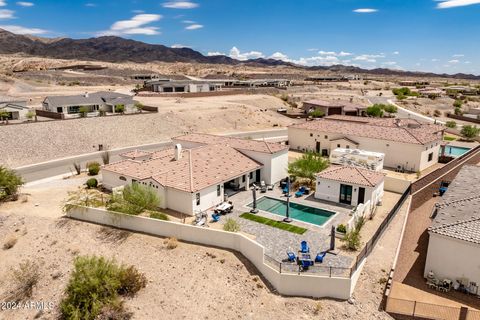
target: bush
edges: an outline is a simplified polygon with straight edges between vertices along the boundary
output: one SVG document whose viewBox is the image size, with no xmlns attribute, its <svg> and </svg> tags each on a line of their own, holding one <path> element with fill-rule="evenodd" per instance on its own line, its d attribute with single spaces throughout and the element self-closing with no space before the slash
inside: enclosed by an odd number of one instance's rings
<svg viewBox="0 0 480 320">
<path fill-rule="evenodd" d="M 454 114 L 457 115 L 461 115 L 459 116 L 463 115 L 463 112 L 461 108 L 460 107 L 456 107 L 454 110 Z"/>
<path fill-rule="evenodd" d="M 7 168 L 0 165 L 0 202 L 6 200 L 11 199 L 15 200 L 17 197 L 18 189 L 24 184 L 23 179 L 12 170 Z"/>
<path fill-rule="evenodd" d="M 166 214 L 161 212 L 154 211 L 150 213 L 150 218 L 152 218 L 162 220 L 168 221 L 169 219 L 169 218 Z"/>
<path fill-rule="evenodd" d="M 121 104 L 117 104 L 119 105 L 115 105 L 115 113 L 121 113 L 123 114 L 125 110 L 125 105 Z"/>
<path fill-rule="evenodd" d="M 88 189 L 97 188 L 98 184 L 98 183 L 97 179 L 93 178 L 89 178 L 91 179 L 87 180 L 86 184 Z"/>
<path fill-rule="evenodd" d="M 461 100 L 455 100 L 453 104 L 453 107 L 456 108 L 461 108 L 463 104 L 463 101 Z"/>
<path fill-rule="evenodd" d="M 157 193 L 155 189 L 136 183 L 131 184 L 124 187 L 122 194 L 118 194 L 113 196 L 110 202 L 108 203 L 107 208 L 109 210 L 120 212 L 133 215 L 137 215 L 141 213 L 146 210 L 154 210 L 158 208 L 160 204 L 160 200 Z"/>
<path fill-rule="evenodd" d="M 346 233 L 347 229 L 346 231 L 346 226 L 343 224 L 339 224 L 336 229 L 337 232 L 342 233 Z"/>
<path fill-rule="evenodd" d="M 474 138 L 478 136 L 480 132 L 480 129 L 475 126 L 469 125 L 464 125 L 461 131 L 461 135 L 465 138 L 469 140 Z"/>
<path fill-rule="evenodd" d="M 90 176 L 94 176 L 98 174 L 100 170 L 100 164 L 97 162 L 89 162 L 91 163 L 87 163 L 86 168 L 87 166 L 88 173 Z"/>
<path fill-rule="evenodd" d="M 79 163 L 73 163 L 74 168 L 78 176 L 79 175 L 81 174 L 81 164 Z"/>
<path fill-rule="evenodd" d="M 34 288 L 38 282 L 40 275 L 39 269 L 37 264 L 29 260 L 21 262 L 18 269 L 13 270 L 12 276 L 14 283 L 14 288 L 10 295 L 9 299 L 16 301 L 22 301 L 31 298 Z"/>
<path fill-rule="evenodd" d="M 452 120 L 451 120 L 449 121 L 448 121 L 445 123 L 446 127 L 451 128 L 456 128 L 457 126 L 456 122 Z"/>
<path fill-rule="evenodd" d="M 88 113 L 89 110 L 88 109 L 86 106 L 81 106 L 79 109 L 80 116 L 82 117 L 86 117 Z"/>
<path fill-rule="evenodd" d="M 92 320 L 100 316 L 100 318 L 109 319 L 104 315 L 113 312 L 116 314 L 128 315 L 125 311 L 119 295 L 123 295 L 132 296 L 142 288 L 146 286 L 147 281 L 144 275 L 138 272 L 133 266 L 127 267 L 118 265 L 114 260 L 108 260 L 102 257 L 95 257 L 82 256 L 75 258 L 74 269 L 66 289 L 66 296 L 62 301 L 60 305 L 62 316 L 66 319 L 81 319 Z"/>
<path fill-rule="evenodd" d="M 396 106 L 389 104 L 387 105 L 383 105 L 382 109 L 389 114 L 397 113 L 398 110 Z"/>
<path fill-rule="evenodd" d="M 13 235 L 10 235 L 6 240 L 3 245 L 3 249 L 6 250 L 8 250 L 14 247 L 17 242 L 17 238 Z"/>
<path fill-rule="evenodd" d="M 352 250 L 358 250 L 358 249 L 360 246 L 361 237 L 359 231 L 357 230 L 354 230 L 347 232 L 343 240 L 345 243 L 347 249 Z"/>
<path fill-rule="evenodd" d="M 174 237 L 173 237 L 166 239 L 164 242 L 164 244 L 166 244 L 167 249 L 171 250 L 175 249 L 178 245 L 178 240 Z"/>
<path fill-rule="evenodd" d="M 440 117 L 442 114 L 440 110 L 436 109 L 435 109 L 433 114 L 434 114 L 435 117 Z"/>
<path fill-rule="evenodd" d="M 232 232 L 236 232 L 240 231 L 240 226 L 237 221 L 231 218 L 228 218 L 225 223 L 223 227 L 224 232 L 225 231 Z"/>
<path fill-rule="evenodd" d="M 377 117 L 382 117 L 384 112 L 382 108 L 378 105 L 375 105 L 371 106 L 366 109 L 366 113 L 368 116 Z"/>
<path fill-rule="evenodd" d="M 110 152 L 108 150 L 104 150 L 106 151 L 103 151 L 101 155 L 103 164 L 106 165 L 110 163 Z"/>
<path fill-rule="evenodd" d="M 308 113 L 308 116 L 310 116 L 314 118 L 319 118 L 325 116 L 325 113 L 321 110 L 317 109 L 317 110 L 312 111 Z"/>
</svg>

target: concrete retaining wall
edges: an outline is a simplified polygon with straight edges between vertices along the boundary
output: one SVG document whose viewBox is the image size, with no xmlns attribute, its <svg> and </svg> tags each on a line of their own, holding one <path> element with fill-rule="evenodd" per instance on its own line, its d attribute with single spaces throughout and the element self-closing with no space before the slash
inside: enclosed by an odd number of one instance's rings
<svg viewBox="0 0 480 320">
<path fill-rule="evenodd" d="M 235 233 L 172 222 L 112 212 L 97 208 L 77 207 L 66 214 L 70 217 L 76 219 L 133 231 L 164 237 L 176 237 L 177 239 L 205 245 L 214 246 L 237 251 L 243 254 L 259 271 L 281 294 L 290 296 L 321 297 L 327 297 L 345 300 L 349 298 L 353 292 L 357 280 L 363 267 L 358 268 L 351 278 L 329 277 L 305 273 L 301 274 L 281 273 L 265 263 L 264 258 L 264 247 L 240 233 Z"/>
<path fill-rule="evenodd" d="M 406 189 L 410 186 L 411 182 L 406 180 L 396 178 L 387 176 L 385 176 L 384 185 L 384 190 L 391 192 L 402 194 L 404 193 Z"/>
</svg>

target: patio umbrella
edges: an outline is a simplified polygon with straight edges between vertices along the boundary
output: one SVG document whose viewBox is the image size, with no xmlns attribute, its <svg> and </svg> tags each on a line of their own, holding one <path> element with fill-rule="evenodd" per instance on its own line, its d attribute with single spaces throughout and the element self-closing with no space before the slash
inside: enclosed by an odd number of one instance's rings
<svg viewBox="0 0 480 320">
<path fill-rule="evenodd" d="M 292 222 L 292 220 L 289 215 L 289 208 L 290 190 L 290 180 L 288 176 L 287 178 L 287 197 L 286 214 L 286 218 L 283 219 L 283 221 L 288 223 Z"/>
<path fill-rule="evenodd" d="M 253 184 L 252 193 L 253 198 L 252 209 L 249 211 L 254 214 L 258 213 L 257 205 L 256 200 L 256 186 L 257 185 Z"/>
<path fill-rule="evenodd" d="M 331 231 L 330 251 L 336 250 L 335 249 L 335 228 L 332 224 Z"/>
</svg>

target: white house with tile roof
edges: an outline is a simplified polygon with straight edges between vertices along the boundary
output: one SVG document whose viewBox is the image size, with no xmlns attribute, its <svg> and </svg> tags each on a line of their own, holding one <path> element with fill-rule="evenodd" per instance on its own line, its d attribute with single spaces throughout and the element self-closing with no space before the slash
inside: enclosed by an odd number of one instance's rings
<svg viewBox="0 0 480 320">
<path fill-rule="evenodd" d="M 286 147 L 276 143 L 252 142 L 248 140 L 242 143 L 241 139 L 226 139 L 231 142 L 227 144 L 224 138 L 219 139 L 209 136 L 211 144 L 200 143 L 196 146 L 192 145 L 185 149 L 182 144 L 178 143 L 174 147 L 154 152 L 136 150 L 121 155 L 124 160 L 104 166 L 102 170 L 102 182 L 104 187 L 111 189 L 133 183 L 138 183 L 152 187 L 156 189 L 161 199 L 161 208 L 166 208 L 191 215 L 211 208 L 224 201 L 226 190 L 233 182 L 239 188 L 246 188 L 254 182 L 260 182 L 263 176 L 267 184 L 276 179 L 272 174 L 277 174 L 277 170 L 266 170 L 266 166 L 272 166 L 272 161 L 275 165 L 281 157 L 276 153 L 286 153 Z M 262 154 L 268 160 L 263 164 L 257 154 Z M 288 158 L 284 158 L 286 162 L 281 164 L 286 171 Z M 241 146 L 243 151 L 234 147 L 232 145 Z M 286 172 L 278 180 L 286 176 Z M 271 153 L 266 153 L 268 149 Z"/>
<path fill-rule="evenodd" d="M 322 200 L 349 205 L 354 206 L 367 203 L 369 200 L 372 207 L 382 200 L 384 192 L 384 180 L 385 174 L 379 172 L 355 166 L 340 166 L 334 165 L 317 174 L 316 181 L 316 187 L 315 198 Z"/>
<path fill-rule="evenodd" d="M 27 115 L 27 114 L 31 109 L 27 106 L 27 102 L 25 101 L 17 101 L 13 100 L 3 99 L 0 96 L 0 112 L 5 112 L 7 115 L 7 119 L 10 120 L 28 120 Z"/>
<path fill-rule="evenodd" d="M 358 117 L 335 115 L 318 120 L 308 121 L 288 127 L 289 144 L 291 149 L 303 151 L 315 151 L 327 157 L 333 149 L 342 148 L 361 149 L 385 154 L 384 165 L 390 168 L 401 168 L 411 172 L 421 171 L 437 163 L 443 136 L 444 127 L 432 124 L 424 124 L 412 119 L 374 118 Z"/>
<path fill-rule="evenodd" d="M 432 271 L 439 280 L 448 279 L 454 281 L 461 278 L 465 285 L 474 282 L 480 287 L 480 193 L 478 189 L 478 181 L 480 181 L 480 166 L 465 165 L 459 172 L 448 188 L 440 202 L 436 204 L 432 216 L 432 223 L 428 230 L 429 238 L 427 255 L 424 272 L 425 277 Z"/>
</svg>

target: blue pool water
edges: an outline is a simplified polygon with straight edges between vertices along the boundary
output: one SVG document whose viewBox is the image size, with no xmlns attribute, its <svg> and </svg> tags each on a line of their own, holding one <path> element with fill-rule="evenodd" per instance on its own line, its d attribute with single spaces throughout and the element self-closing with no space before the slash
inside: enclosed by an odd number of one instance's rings
<svg viewBox="0 0 480 320">
<path fill-rule="evenodd" d="M 321 226 L 332 216 L 336 213 L 331 211 L 310 207 L 295 203 L 290 202 L 290 208 L 289 213 L 291 218 L 297 220 Z M 268 197 L 263 197 L 257 200 L 257 209 L 265 211 L 284 217 L 286 216 L 286 206 L 287 202 L 283 200 L 280 200 Z M 252 203 L 247 206 L 252 207 Z"/>
<path fill-rule="evenodd" d="M 461 147 L 451 146 L 447 146 L 449 145 L 445 146 L 445 153 L 443 153 L 447 156 L 457 157 L 462 155 L 470 150 L 470 148 Z"/>
</svg>

